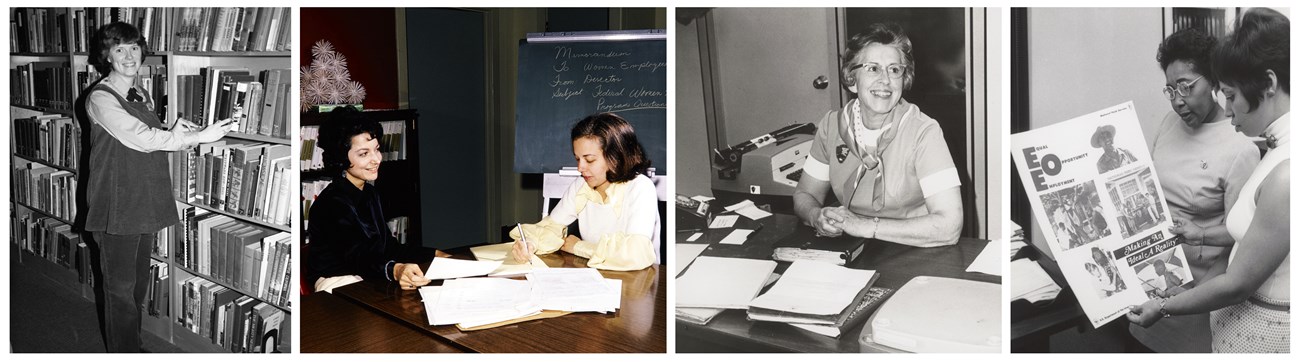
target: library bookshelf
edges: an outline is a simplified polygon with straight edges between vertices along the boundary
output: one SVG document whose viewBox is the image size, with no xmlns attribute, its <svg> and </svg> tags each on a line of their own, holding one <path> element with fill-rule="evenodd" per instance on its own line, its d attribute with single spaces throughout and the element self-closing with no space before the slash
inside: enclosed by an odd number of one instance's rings
<svg viewBox="0 0 1300 362">
<path fill-rule="evenodd" d="M 111 20 L 136 24 L 149 44 L 139 83 L 154 100 L 161 119 L 170 126 L 180 117 L 203 124 L 218 116 L 243 117 L 245 126 L 216 143 L 170 153 L 173 191 L 181 223 L 161 231 L 150 255 L 152 283 L 142 317 L 142 333 L 150 333 L 188 352 L 291 352 L 291 296 L 298 291 L 291 278 L 291 214 L 295 204 L 289 135 L 295 103 L 291 95 L 291 10 L 287 8 L 11 8 L 11 96 L 10 105 L 11 191 L 11 267 L 34 270 L 89 301 L 95 301 L 95 272 L 89 262 L 89 236 L 75 229 L 80 205 L 76 180 L 86 161 L 90 123 L 84 112 L 84 92 L 102 76 L 92 69 L 89 43 L 96 29 Z M 267 85 L 272 75 L 286 80 L 252 98 L 256 87 L 238 93 L 241 83 Z M 195 174 L 204 171 L 226 177 L 213 178 L 208 193 L 196 188 Z M 212 69 L 242 70 L 244 78 L 215 78 Z M 230 85 L 229 93 L 194 93 L 208 86 Z M 236 152 L 246 158 L 238 168 L 232 158 Z M 243 204 L 228 203 L 236 194 L 243 197 Z M 202 235 L 195 226 L 202 223 L 211 234 Z M 237 173 L 241 181 L 242 187 L 231 186 Z M 215 112 L 200 118 L 201 111 Z M 200 149 L 216 153 L 199 154 Z"/>
</svg>

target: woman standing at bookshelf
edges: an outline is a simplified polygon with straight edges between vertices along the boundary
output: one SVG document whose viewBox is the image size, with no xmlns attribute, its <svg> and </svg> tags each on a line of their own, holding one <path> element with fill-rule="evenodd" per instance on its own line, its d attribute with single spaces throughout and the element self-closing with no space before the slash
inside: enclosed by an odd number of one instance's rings
<svg viewBox="0 0 1300 362">
<path fill-rule="evenodd" d="M 178 222 L 177 207 L 171 193 L 172 188 L 166 151 L 174 151 L 221 139 L 227 134 L 228 119 L 199 130 L 191 123 L 180 120 L 168 130 L 154 112 L 155 102 L 137 83 L 137 73 L 144 59 L 146 44 L 138 29 L 127 23 L 113 22 L 98 30 L 92 60 L 98 70 L 107 75 L 89 90 L 85 105 L 90 124 L 89 162 L 80 182 L 85 188 L 86 212 L 81 221 L 97 246 L 104 296 L 102 305 L 104 338 L 108 352 L 136 352 L 140 350 L 141 306 L 144 302 L 149 279 L 149 254 L 157 232 Z"/>
<path fill-rule="evenodd" d="M 960 190 L 960 178 L 938 123 L 901 97 L 915 79 L 912 43 L 900 26 L 893 24 L 872 24 L 867 30 L 850 38 L 841 60 L 841 77 L 845 86 L 857 96 L 841 109 L 829 112 L 819 123 L 804 170 L 793 197 L 795 213 L 806 223 L 814 227 L 819 235 L 836 236 L 843 234 L 923 247 L 955 244 L 962 228 L 963 212 Z M 826 206 L 826 195 L 831 192 L 843 206 Z"/>
<path fill-rule="evenodd" d="M 582 179 L 573 182 L 551 213 L 538 223 L 521 225 L 509 233 L 515 241 L 512 256 L 519 262 L 530 260 L 530 254 L 548 254 L 560 250 L 588 259 L 587 266 L 607 270 L 640 270 L 659 262 L 660 226 L 655 185 L 647 175 L 651 162 L 637 138 L 631 124 L 615 113 L 602 113 L 589 116 L 578 122 L 571 130 L 572 149 Z M 568 234 L 567 226 L 575 221 L 579 222 L 580 236 Z"/>
<path fill-rule="evenodd" d="M 1211 268 L 1221 270 L 1228 264 L 1226 252 L 1234 242 L 1223 223 L 1229 204 L 1237 198 L 1247 178 L 1259 161 L 1259 151 L 1246 137 L 1234 131 L 1225 110 L 1214 101 L 1214 81 L 1208 78 L 1215 39 L 1194 29 L 1184 29 L 1170 35 L 1158 46 L 1157 59 L 1167 80 L 1163 91 L 1172 109 L 1160 122 L 1151 151 L 1153 162 L 1176 226 L 1172 232 L 1183 236 L 1186 243 L 1182 246 L 1194 281 L 1204 281 Z M 1175 317 L 1149 329 L 1130 327 L 1131 334 L 1149 348 L 1159 352 L 1210 352 L 1209 313 Z M 1148 193 L 1143 193 L 1133 214 L 1158 215 Z"/>
<path fill-rule="evenodd" d="M 414 289 L 429 283 L 418 264 L 397 262 L 404 254 L 400 245 L 392 235 L 383 212 L 378 192 L 370 183 L 378 179 L 382 155 L 379 142 L 384 133 L 381 126 L 352 107 L 344 107 L 333 110 L 327 124 L 322 127 L 319 140 L 326 172 L 338 174 L 311 205 L 307 232 L 311 242 L 305 249 L 307 280 L 319 291 L 330 289 L 363 279 L 396 282 L 404 289 Z"/>
<path fill-rule="evenodd" d="M 1225 218 L 1226 231 L 1236 243 L 1229 254 L 1226 270 L 1213 270 L 1199 286 L 1173 296 L 1156 298 L 1134 307 L 1127 316 L 1131 322 L 1143 326 L 1151 326 L 1165 317 L 1209 312 L 1212 348 L 1216 352 L 1289 353 L 1290 346 L 1289 283 L 1290 212 L 1289 143 L 1289 63 L 1289 20 L 1283 15 L 1268 8 L 1255 8 L 1244 14 L 1237 28 L 1214 52 L 1212 71 L 1227 101 L 1227 111 L 1238 131 L 1249 137 L 1264 137 L 1269 149 L 1247 179 Z"/>
</svg>

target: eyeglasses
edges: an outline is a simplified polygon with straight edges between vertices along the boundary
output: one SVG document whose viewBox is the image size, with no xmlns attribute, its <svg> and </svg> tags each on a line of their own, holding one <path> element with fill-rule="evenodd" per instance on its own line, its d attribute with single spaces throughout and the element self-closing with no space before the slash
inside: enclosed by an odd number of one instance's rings
<svg viewBox="0 0 1300 362">
<path fill-rule="evenodd" d="M 905 74 L 907 67 L 906 65 L 894 64 L 882 67 L 880 64 L 868 63 L 870 64 L 856 64 L 849 69 L 850 73 L 859 69 L 863 69 L 868 77 L 874 78 L 880 76 L 882 72 L 886 73 L 890 79 L 900 79 Z"/>
<path fill-rule="evenodd" d="M 1167 85 L 1162 89 L 1168 100 L 1173 100 L 1175 96 L 1182 97 L 1187 97 L 1195 83 L 1196 83 L 1204 77 L 1203 75 L 1189 82 L 1180 82 L 1176 84 L 1176 87 Z"/>
</svg>

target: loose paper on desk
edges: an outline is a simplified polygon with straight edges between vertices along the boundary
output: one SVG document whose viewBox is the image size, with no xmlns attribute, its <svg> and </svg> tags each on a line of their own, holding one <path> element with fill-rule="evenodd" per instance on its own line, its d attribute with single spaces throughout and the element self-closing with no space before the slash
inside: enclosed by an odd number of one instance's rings
<svg viewBox="0 0 1300 362">
<path fill-rule="evenodd" d="M 747 217 L 753 220 L 759 220 L 772 215 L 772 214 L 752 204 L 735 210 L 735 212 L 739 214 Z"/>
<path fill-rule="evenodd" d="M 716 229 L 725 228 L 729 228 L 733 226 L 740 217 L 737 215 L 716 215 L 713 219 L 708 228 Z"/>
<path fill-rule="evenodd" d="M 702 235 L 703 237 L 703 233 L 699 232 L 692 234 L 691 236 L 686 239 L 686 241 L 691 242 L 698 240 Z"/>
<path fill-rule="evenodd" d="M 1172 224 L 1164 193 L 1152 163 L 1133 103 L 1128 102 L 1066 121 L 1011 136 L 1012 154 L 1033 210 L 1034 218 L 1059 266 L 1089 320 L 1096 327 L 1123 316 L 1130 307 L 1155 297 L 1158 291 L 1178 287 L 1162 285 L 1164 279 L 1144 270 L 1153 270 L 1155 264 L 1162 263 L 1184 283 L 1193 281 L 1178 239 L 1168 232 Z"/>
<path fill-rule="evenodd" d="M 1025 299 L 1032 303 L 1037 301 L 1055 299 L 1062 289 L 1051 279 L 1036 261 L 1025 258 L 1011 262 L 1010 271 L 1010 296 L 1013 301 L 1017 299 Z"/>
<path fill-rule="evenodd" d="M 729 309 L 747 309 L 750 303 L 758 293 L 777 265 L 776 261 L 735 258 L 700 256 L 693 262 L 691 266 L 681 277 L 677 278 L 676 307 L 720 308 Z"/>
<path fill-rule="evenodd" d="M 816 315 L 837 315 L 855 301 L 855 297 L 868 285 L 875 271 L 852 269 L 827 263 L 803 260 L 795 260 L 780 278 L 768 291 L 751 302 L 749 306 L 774 310 Z"/>
<path fill-rule="evenodd" d="M 618 309 L 621 301 L 621 281 L 604 278 L 597 270 L 589 268 L 555 268 L 534 271 L 527 276 L 532 285 L 532 300 L 543 309 L 576 312 L 612 312 Z"/>
<path fill-rule="evenodd" d="M 510 276 L 521 275 L 529 273 L 536 269 L 550 268 L 536 255 L 530 255 L 530 261 L 524 262 L 519 262 L 509 255 L 514 245 L 510 242 L 473 247 L 470 249 L 477 260 L 484 261 L 501 261 L 502 263 L 499 267 L 488 274 L 490 276 Z"/>
<path fill-rule="evenodd" d="M 674 262 L 676 265 L 676 270 L 673 276 L 680 275 L 682 271 L 693 262 L 695 258 L 699 256 L 708 246 L 707 244 L 690 244 L 676 243 L 674 247 L 676 255 L 676 259 Z"/>
<path fill-rule="evenodd" d="M 693 200 L 701 202 L 707 202 L 715 199 L 712 197 L 700 195 L 690 197 L 690 199 Z"/>
<path fill-rule="evenodd" d="M 421 292 L 431 325 L 463 324 L 470 326 L 489 324 L 528 316 L 539 313 L 542 309 L 532 302 L 531 293 L 531 284 L 525 280 L 516 280 L 501 278 L 465 278 L 445 281 L 441 287 L 422 287 Z"/>
<path fill-rule="evenodd" d="M 745 207 L 754 206 L 753 202 L 750 200 L 745 200 L 726 207 L 723 209 L 727 212 L 734 211 Z"/>
<path fill-rule="evenodd" d="M 982 251 L 966 269 L 966 272 L 976 272 L 1000 276 L 1002 275 L 1001 262 L 1001 257 L 1006 244 L 1004 240 L 995 240 L 987 243 L 985 248 Z"/>
<path fill-rule="evenodd" d="M 750 234 L 754 232 L 754 230 L 744 229 L 736 229 L 729 233 L 726 237 L 720 241 L 721 244 L 742 245 L 747 239 Z"/>
<path fill-rule="evenodd" d="M 483 261 L 463 260 L 448 258 L 435 258 L 431 263 L 425 274 L 426 278 L 431 280 L 460 278 L 486 275 L 499 268 L 502 263 L 501 261 Z"/>
</svg>

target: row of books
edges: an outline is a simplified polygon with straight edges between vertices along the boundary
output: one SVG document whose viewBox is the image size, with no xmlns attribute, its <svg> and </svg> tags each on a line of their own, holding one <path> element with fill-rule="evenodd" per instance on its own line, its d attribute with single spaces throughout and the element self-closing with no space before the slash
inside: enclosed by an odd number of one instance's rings
<svg viewBox="0 0 1300 362">
<path fill-rule="evenodd" d="M 332 183 L 332 179 L 304 181 L 301 184 L 301 190 L 302 208 L 301 212 L 302 218 L 302 227 L 305 229 L 310 218 L 310 210 L 312 205 L 320 194 L 328 185 Z"/>
<path fill-rule="evenodd" d="M 125 22 L 136 26 L 152 51 L 291 51 L 291 11 L 287 8 L 232 7 L 218 8 L 189 7 L 185 8 L 120 7 L 91 8 L 18 8 L 12 10 L 10 24 L 11 51 L 23 53 L 89 52 L 96 32 L 102 26 L 115 21 Z"/>
<path fill-rule="evenodd" d="M 169 273 L 170 275 L 170 269 L 167 264 L 150 258 L 149 281 L 146 292 L 146 300 L 144 306 L 144 311 L 149 315 L 157 317 L 166 317 L 170 315 L 168 305 L 170 294 Z"/>
<path fill-rule="evenodd" d="M 76 203 L 77 179 L 76 174 L 34 162 L 24 164 L 15 163 L 12 173 L 12 196 L 16 202 L 64 220 L 74 220 L 78 209 Z"/>
<path fill-rule="evenodd" d="M 406 139 L 406 121 L 379 121 L 383 133 L 379 141 L 383 161 L 405 160 L 407 156 Z M 320 126 L 302 126 L 300 130 L 301 145 L 300 166 L 302 170 L 317 170 L 324 168 L 323 157 L 323 149 L 317 146 L 320 134 Z"/>
<path fill-rule="evenodd" d="M 291 51 L 291 11 L 287 8 L 259 8 L 255 7 L 239 8 L 190 8 L 168 9 L 175 12 L 174 20 L 178 27 L 176 33 L 176 51 Z"/>
<path fill-rule="evenodd" d="M 182 298 L 178 323 L 183 327 L 203 337 L 208 338 L 216 345 L 227 348 L 233 352 L 263 353 L 276 351 L 283 337 L 281 333 L 289 329 L 285 311 L 260 302 L 241 293 L 198 276 L 185 279 L 181 284 Z"/>
<path fill-rule="evenodd" d="M 26 53 L 51 53 L 67 51 L 67 12 L 66 8 L 17 8 L 11 10 L 10 25 L 10 32 L 11 48 L 13 52 Z"/>
<path fill-rule="evenodd" d="M 229 144 L 224 140 L 186 150 L 173 152 L 170 159 L 173 183 L 173 196 L 192 204 L 198 204 L 278 225 L 289 225 L 293 195 L 290 188 L 292 172 L 289 158 L 290 146 L 254 143 L 243 144 L 235 143 Z"/>
<path fill-rule="evenodd" d="M 11 239 L 20 249 L 76 272 L 80 283 L 87 285 L 94 285 L 91 254 L 88 246 L 79 233 L 73 231 L 71 226 L 60 220 L 17 207 L 11 209 Z"/>
<path fill-rule="evenodd" d="M 179 117 L 204 126 L 225 119 L 234 119 L 234 132 L 282 138 L 288 138 L 288 127 L 293 101 L 290 97 L 291 81 L 291 71 L 287 69 L 274 69 L 253 73 L 245 68 L 233 66 L 202 67 L 199 75 L 178 75 L 177 80 L 178 103 L 176 107 Z"/>
<path fill-rule="evenodd" d="M 65 61 L 41 61 L 18 65 L 14 69 L 10 69 L 10 86 L 11 104 L 65 110 L 72 109 L 75 91 L 73 87 L 70 63 Z"/>
<path fill-rule="evenodd" d="M 288 278 L 292 271 L 290 257 L 290 234 L 266 229 L 237 220 L 227 215 L 212 212 L 191 206 L 179 209 L 181 223 L 169 228 L 176 243 L 174 261 L 179 265 L 255 297 L 284 306 L 292 289 Z"/>
<path fill-rule="evenodd" d="M 14 153 L 20 156 L 41 161 L 46 164 L 72 169 L 78 169 L 81 141 L 81 131 L 79 125 L 71 117 L 55 114 L 50 114 L 26 118 L 14 119 L 13 128 Z"/>
</svg>

